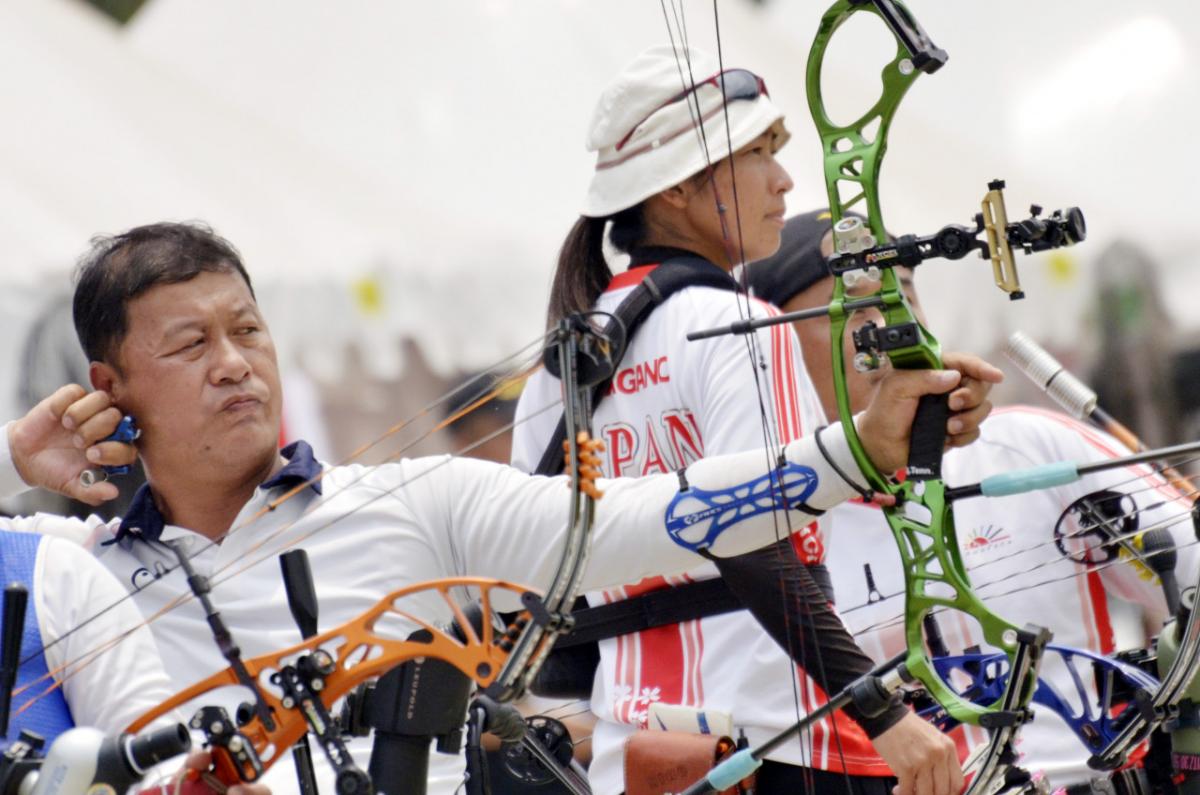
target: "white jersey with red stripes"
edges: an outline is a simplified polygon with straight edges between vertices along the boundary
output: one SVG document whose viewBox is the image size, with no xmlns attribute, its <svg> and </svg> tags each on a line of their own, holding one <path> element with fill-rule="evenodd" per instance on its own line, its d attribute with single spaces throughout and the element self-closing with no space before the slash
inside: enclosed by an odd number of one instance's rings
<svg viewBox="0 0 1200 795">
<path fill-rule="evenodd" d="M 815 431 L 823 418 L 792 327 L 786 323 L 758 330 L 753 370 L 744 337 L 726 336 L 695 342 L 685 340 L 689 331 L 731 323 L 745 316 L 747 297 L 710 287 L 688 287 L 671 296 L 647 318 L 625 353 L 610 392 L 596 406 L 594 433 L 607 444 L 603 469 L 607 476 L 636 476 L 675 471 L 704 456 L 764 448 L 764 427 L 754 373 L 758 375 L 772 445 Z M 600 795 L 623 790 L 621 755 L 625 739 L 639 727 L 647 727 L 651 704 L 679 704 L 728 713 L 753 742 L 761 741 L 795 721 L 800 714 L 820 703 L 817 685 L 796 673 L 789 658 L 745 611 L 650 630 L 601 643 L 601 662 L 593 688 L 592 707 L 599 720 L 593 739 L 592 787 Z M 513 465 L 530 472 L 536 467 L 561 415 L 560 382 L 542 371 L 531 378 L 518 405 Z M 839 771 L 841 761 L 825 726 L 803 740 L 787 744 L 770 757 Z M 650 271 L 647 265 L 616 276 L 596 307 L 611 312 Z M 820 562 L 825 543 L 818 527 L 794 528 L 793 544 L 805 562 Z M 659 578 L 588 596 L 593 604 L 608 603 L 669 584 Z M 716 576 L 715 567 L 706 564 L 671 583 Z M 751 298 L 752 315 L 778 314 L 774 308 Z M 864 736 L 847 718 L 838 723 Z"/>
<path fill-rule="evenodd" d="M 1199 561 L 1187 504 L 1146 468 L 1138 466 L 1092 475 L 1074 484 L 1005 498 L 976 498 L 957 502 L 954 511 L 959 546 L 974 588 L 994 612 L 1017 625 L 1032 623 L 1052 630 L 1053 643 L 1107 654 L 1115 650 L 1117 635 L 1141 637 L 1141 620 L 1156 632 L 1167 612 L 1157 576 L 1142 564 L 1127 557 L 1108 566 L 1074 562 L 1056 544 L 1055 527 L 1068 536 L 1079 528 L 1066 509 L 1078 499 L 1103 488 L 1123 492 L 1122 513 L 1141 509 L 1137 517 L 1140 530 L 1168 524 L 1179 548 L 1177 569 L 1181 587 L 1194 582 Z M 902 622 L 904 586 L 898 551 L 890 530 L 877 508 L 848 502 L 830 512 L 831 532 L 828 558 L 839 612 L 864 650 L 880 661 L 904 649 Z M 1058 413 L 1029 407 L 1000 408 L 985 421 L 979 441 L 945 455 L 943 475 L 949 485 L 964 485 L 998 473 L 1056 461 L 1092 461 L 1126 455 L 1130 452 L 1108 435 Z M 1019 748 L 1027 769 L 1044 771 L 1054 786 L 1082 782 L 1099 775 L 1085 764 L 1090 754 L 1056 715 L 1038 706 L 1035 720 L 1021 729 Z M 983 641 L 978 625 L 955 612 L 940 613 L 940 629 L 952 654 Z M 1066 669 L 1047 656 L 1041 676 L 1059 684 L 1060 692 L 1075 693 Z M 982 729 L 967 727 L 966 742 L 973 745 L 984 740 Z M 1063 548 L 1081 558 L 1081 540 L 1064 539 Z M 1111 605 L 1110 598 L 1136 605 L 1137 611 Z M 1120 620 L 1130 623 L 1118 634 L 1114 624 Z"/>
</svg>

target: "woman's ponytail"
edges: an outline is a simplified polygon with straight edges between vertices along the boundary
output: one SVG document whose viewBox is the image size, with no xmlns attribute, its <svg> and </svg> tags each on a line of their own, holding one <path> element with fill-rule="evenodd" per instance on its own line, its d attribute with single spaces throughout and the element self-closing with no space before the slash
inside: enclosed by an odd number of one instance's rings
<svg viewBox="0 0 1200 795">
<path fill-rule="evenodd" d="M 581 216 L 572 227 L 561 247 L 551 289 L 548 313 L 548 327 L 553 327 L 561 319 L 571 314 L 590 310 L 613 276 L 604 252 L 604 234 L 611 221 L 612 227 L 609 233 L 610 242 L 617 251 L 628 253 L 640 243 L 643 235 L 643 217 L 641 204 L 608 217 L 594 218 Z"/>
</svg>

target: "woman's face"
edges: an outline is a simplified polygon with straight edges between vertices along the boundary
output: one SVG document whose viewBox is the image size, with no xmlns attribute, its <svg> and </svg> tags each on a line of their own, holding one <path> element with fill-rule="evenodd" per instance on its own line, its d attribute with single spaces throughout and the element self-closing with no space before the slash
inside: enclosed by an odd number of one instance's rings
<svg viewBox="0 0 1200 795">
<path fill-rule="evenodd" d="M 727 267 L 732 263 L 756 261 L 774 254 L 779 248 L 786 210 L 785 194 L 794 187 L 788 173 L 776 159 L 773 146 L 774 132 L 769 130 L 715 166 L 712 180 L 703 175 L 694 178 L 695 189 L 685 210 L 690 224 L 710 252 L 717 252 L 719 257 L 703 251 L 717 265 Z M 718 203 L 725 208 L 723 225 Z"/>
</svg>

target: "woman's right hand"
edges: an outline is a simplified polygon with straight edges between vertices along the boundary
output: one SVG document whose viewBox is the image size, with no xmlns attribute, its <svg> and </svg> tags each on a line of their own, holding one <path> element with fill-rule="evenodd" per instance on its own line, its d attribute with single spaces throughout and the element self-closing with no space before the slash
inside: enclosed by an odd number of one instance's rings
<svg viewBox="0 0 1200 795">
<path fill-rule="evenodd" d="M 890 370 L 881 380 L 868 408 L 857 419 L 858 433 L 866 452 L 879 471 L 889 473 L 905 467 L 908 457 L 912 427 L 920 398 L 926 394 L 948 394 L 950 413 L 947 424 L 946 447 L 963 446 L 978 438 L 980 425 L 990 412 L 991 405 L 987 398 L 992 385 L 1003 381 L 1003 372 L 974 355 L 948 353 L 943 356 L 945 370 Z"/>
<path fill-rule="evenodd" d="M 8 443 L 13 462 L 22 480 L 29 486 L 45 488 L 92 505 L 97 505 L 117 497 L 120 492 L 114 484 L 101 481 L 85 488 L 79 477 L 83 471 L 94 467 L 129 465 L 137 459 L 137 451 L 131 443 L 101 441 L 114 432 L 124 415 L 114 406 L 108 394 L 100 391 L 87 392 L 83 387 L 73 384 L 62 387 L 30 410 L 28 415 L 8 425 Z"/>
</svg>

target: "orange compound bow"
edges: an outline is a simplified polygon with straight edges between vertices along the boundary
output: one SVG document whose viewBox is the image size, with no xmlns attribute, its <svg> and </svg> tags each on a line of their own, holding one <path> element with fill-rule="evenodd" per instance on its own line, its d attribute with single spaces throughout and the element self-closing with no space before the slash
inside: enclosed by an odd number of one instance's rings
<svg viewBox="0 0 1200 795">
<path fill-rule="evenodd" d="M 219 707 L 203 707 L 191 722 L 192 728 L 204 730 L 211 744 L 217 778 L 227 785 L 258 779 L 289 747 L 315 726 L 330 725 L 329 710 L 333 703 L 359 685 L 408 660 L 425 657 L 446 661 L 483 688 L 495 681 L 510 654 L 515 638 L 535 619 L 529 610 L 521 611 L 508 627 L 502 630 L 487 620 L 475 627 L 450 593 L 452 589 L 466 587 L 479 591 L 484 616 L 491 616 L 496 591 L 527 600 L 534 592 L 521 586 L 489 578 L 449 578 L 415 585 L 392 592 L 364 613 L 340 626 L 285 649 L 243 660 L 244 667 L 258 685 L 274 722 L 271 729 L 254 713 L 239 726 Z M 183 690 L 137 719 L 126 731 L 136 733 L 161 716 L 218 689 L 242 684 L 231 666 Z M 436 593 L 449 607 L 462 634 L 462 641 L 398 605 L 404 600 L 421 593 Z M 375 629 L 382 618 L 393 622 L 397 617 L 426 631 L 404 640 L 387 637 Z M 552 644 L 554 635 L 545 635 L 544 644 Z"/>
</svg>

